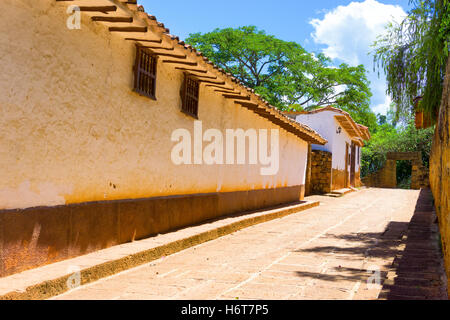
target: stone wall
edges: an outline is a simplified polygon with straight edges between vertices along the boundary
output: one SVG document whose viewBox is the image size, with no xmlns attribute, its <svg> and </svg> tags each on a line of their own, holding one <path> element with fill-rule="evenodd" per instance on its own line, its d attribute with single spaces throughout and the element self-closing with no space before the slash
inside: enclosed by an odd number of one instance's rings
<svg viewBox="0 0 450 320">
<path fill-rule="evenodd" d="M 332 153 L 324 151 L 313 150 L 311 154 L 311 179 L 310 192 L 313 194 L 318 194 L 327 193 L 331 192 L 331 183 L 332 161 Z"/>
<path fill-rule="evenodd" d="M 422 162 L 413 162 L 412 165 L 411 190 L 412 189 L 418 190 L 422 188 L 428 187 L 430 186 L 429 175 L 429 169 L 422 164 Z"/>
<path fill-rule="evenodd" d="M 428 169 L 423 165 L 420 152 L 392 152 L 387 154 L 387 159 L 383 168 L 376 172 L 370 174 L 363 178 L 362 179 L 363 184 L 368 187 L 391 188 L 397 188 L 397 173 L 396 175 L 397 166 L 396 162 L 399 160 L 410 160 L 412 164 L 411 189 L 418 189 L 429 186 L 429 178 Z"/>
<path fill-rule="evenodd" d="M 430 181 L 436 209 L 438 215 L 447 274 L 447 278 L 450 279 L 450 225 L 449 221 L 450 215 L 450 129 L 450 58 L 447 64 L 447 70 L 444 85 L 443 95 L 434 137 L 430 160 Z"/>
<path fill-rule="evenodd" d="M 383 168 L 376 172 L 370 174 L 362 178 L 362 182 L 365 186 L 369 187 L 390 188 L 394 188 L 397 186 L 396 179 L 396 161 L 392 160 L 387 160 Z"/>
</svg>

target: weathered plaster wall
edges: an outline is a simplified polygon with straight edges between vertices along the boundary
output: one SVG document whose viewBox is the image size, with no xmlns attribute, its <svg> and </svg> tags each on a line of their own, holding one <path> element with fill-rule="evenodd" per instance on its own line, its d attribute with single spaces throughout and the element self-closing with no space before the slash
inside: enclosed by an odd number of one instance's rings
<svg viewBox="0 0 450 320">
<path fill-rule="evenodd" d="M 333 118 L 335 122 L 333 150 L 332 179 L 332 189 L 337 190 L 348 187 L 350 184 L 350 169 L 351 141 L 351 137 L 343 128 L 341 133 L 339 134 L 336 133 L 336 128 L 340 126 L 338 122 Z M 346 161 L 346 144 L 348 144 L 348 160 Z M 347 171 L 346 168 L 346 164 L 347 162 Z"/>
<path fill-rule="evenodd" d="M 442 239 L 443 249 L 447 274 L 447 278 L 450 279 L 450 59 L 448 59 L 442 100 L 435 132 L 430 159 L 430 182 L 437 212 L 439 218 L 439 222 Z M 449 286 L 450 289 L 450 281 Z"/>
<path fill-rule="evenodd" d="M 104 200 L 131 199 L 170 195 L 253 190 L 304 185 L 308 144 L 280 128 L 280 170 L 275 176 L 260 176 L 260 165 L 206 165 L 176 166 L 170 161 L 171 150 L 175 143 L 170 140 L 173 130 L 183 127 L 193 132 L 193 119 L 180 112 L 179 90 L 183 73 L 158 61 L 157 102 L 132 92 L 133 74 L 132 70 L 135 54 L 134 44 L 108 32 L 104 26 L 83 18 L 81 31 L 66 29 L 66 10 L 55 1 L 39 0 L 1 0 L 0 5 L 0 30 L 4 31 L 0 41 L 0 106 L 0 209 L 48 206 Z M 225 129 L 250 128 L 279 129 L 276 125 L 235 104 L 209 89 L 201 87 L 199 119 L 203 121 L 203 129 L 216 128 L 225 133 Z"/>
<path fill-rule="evenodd" d="M 348 143 L 349 147 L 351 146 L 351 138 L 344 128 L 340 134 L 336 134 L 336 129 L 340 126 L 338 122 L 333 117 L 334 121 L 334 130 L 333 147 L 332 151 L 333 155 L 333 168 L 341 171 L 345 171 L 346 156 L 345 158 L 346 152 L 346 143 Z M 348 173 L 350 169 L 350 164 L 348 160 Z M 351 153 L 351 149 L 349 148 L 349 154 Z"/>
<path fill-rule="evenodd" d="M 328 141 L 326 145 L 320 145 L 312 144 L 312 150 L 318 150 L 332 152 L 333 144 L 333 139 L 335 135 L 336 128 L 334 127 L 335 121 L 333 117 L 334 113 L 330 111 L 326 111 L 316 114 L 301 114 L 297 115 L 295 120 L 300 123 L 306 124 L 311 128 L 318 132 L 323 137 Z"/>
</svg>

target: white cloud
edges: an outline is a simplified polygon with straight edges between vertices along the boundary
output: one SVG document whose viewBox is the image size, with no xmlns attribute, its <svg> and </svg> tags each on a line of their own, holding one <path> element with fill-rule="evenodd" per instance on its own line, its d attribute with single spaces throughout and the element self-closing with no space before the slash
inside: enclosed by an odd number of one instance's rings
<svg viewBox="0 0 450 320">
<path fill-rule="evenodd" d="M 323 19 L 314 19 L 310 21 L 315 30 L 311 35 L 315 43 L 324 46 L 323 53 L 334 59 L 338 59 L 352 65 L 364 64 L 367 70 L 371 72 L 368 77 L 372 84 L 371 85 L 373 96 L 371 103 L 375 112 L 385 113 L 388 109 L 384 107 L 387 101 L 385 92 L 386 86 L 384 77 L 379 78 L 373 71 L 373 57 L 369 54 L 373 49 L 370 47 L 376 39 L 378 35 L 382 34 L 387 23 L 393 20 L 399 22 L 406 16 L 405 12 L 399 5 L 389 5 L 383 4 L 375 0 L 366 0 L 362 2 L 352 2 L 346 6 L 339 6 L 325 14 Z"/>
<path fill-rule="evenodd" d="M 386 113 L 389 109 L 390 105 L 392 102 L 392 101 L 390 97 L 391 96 L 385 95 L 385 100 L 383 103 L 373 106 L 372 105 L 372 109 L 377 115 L 377 113 L 386 114 Z"/>
</svg>

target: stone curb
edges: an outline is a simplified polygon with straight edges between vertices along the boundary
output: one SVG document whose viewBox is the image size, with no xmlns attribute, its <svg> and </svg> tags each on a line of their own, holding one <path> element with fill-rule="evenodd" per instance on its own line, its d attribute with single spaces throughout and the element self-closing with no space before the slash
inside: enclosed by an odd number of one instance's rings
<svg viewBox="0 0 450 320">
<path fill-rule="evenodd" d="M 349 188 L 344 188 L 346 189 L 334 190 L 329 193 L 326 193 L 325 196 L 333 197 L 335 198 L 339 198 L 344 196 L 350 193 L 356 192 L 358 191 L 357 189 Z"/>
<path fill-rule="evenodd" d="M 271 213 L 244 218 L 241 220 L 184 238 L 142 251 L 137 252 L 121 257 L 83 268 L 80 271 L 80 284 L 84 285 L 115 274 L 141 265 L 175 253 L 183 250 L 221 237 L 251 226 L 277 219 L 315 207 L 320 205 L 319 201 L 310 201 L 305 203 L 290 206 L 277 209 L 265 209 Z M 23 290 L 13 289 L 5 294 L 0 294 L 0 300 L 34 300 L 47 299 L 70 290 L 67 284 L 69 280 L 75 274 L 72 272 L 66 274 L 66 275 L 25 286 Z"/>
</svg>

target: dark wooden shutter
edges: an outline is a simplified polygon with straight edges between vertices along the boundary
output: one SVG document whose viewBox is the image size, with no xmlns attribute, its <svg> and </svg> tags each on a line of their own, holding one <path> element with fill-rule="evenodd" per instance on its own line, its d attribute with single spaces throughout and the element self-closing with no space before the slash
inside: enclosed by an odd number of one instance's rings
<svg viewBox="0 0 450 320">
<path fill-rule="evenodd" d="M 157 64 L 157 56 L 153 54 L 149 51 L 137 45 L 136 50 L 135 73 L 134 91 L 140 94 L 148 97 L 152 99 L 156 100 L 156 86 Z"/>
</svg>

